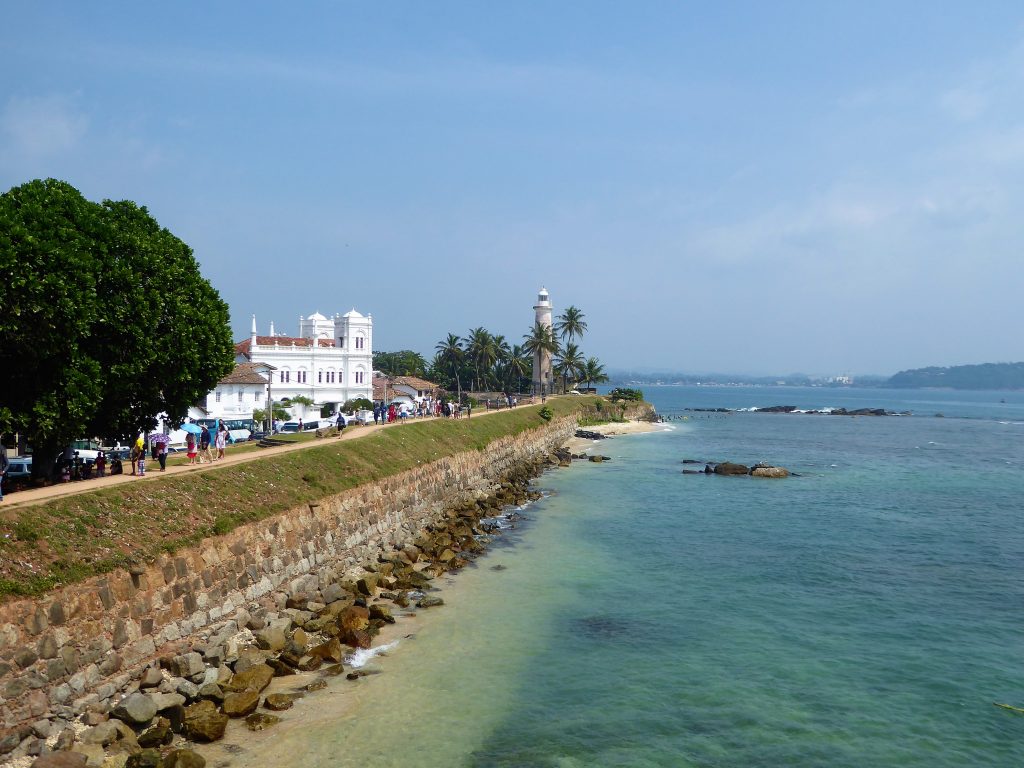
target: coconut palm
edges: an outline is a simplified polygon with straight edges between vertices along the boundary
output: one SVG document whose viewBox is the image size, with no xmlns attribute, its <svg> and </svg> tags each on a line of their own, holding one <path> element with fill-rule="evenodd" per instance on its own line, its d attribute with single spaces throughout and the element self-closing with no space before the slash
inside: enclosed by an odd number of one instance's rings
<svg viewBox="0 0 1024 768">
<path fill-rule="evenodd" d="M 569 306 L 558 317 L 554 327 L 556 332 L 562 340 L 566 340 L 571 343 L 578 337 L 582 337 L 587 329 L 587 324 L 584 319 L 585 315 L 580 309 L 574 306 Z"/>
<path fill-rule="evenodd" d="M 459 367 L 465 353 L 461 345 L 462 341 L 459 336 L 449 333 L 446 339 L 439 342 L 435 347 L 439 360 L 446 368 L 450 368 L 456 380 L 458 396 L 458 402 L 461 403 L 461 381 L 459 375 Z"/>
<path fill-rule="evenodd" d="M 535 362 L 545 354 L 552 355 L 559 353 L 559 346 L 551 327 L 539 322 L 535 322 L 529 333 L 524 336 L 523 349 L 533 356 Z M 537 376 L 537 370 L 533 374 Z"/>
<path fill-rule="evenodd" d="M 582 378 L 586 381 L 589 389 L 591 388 L 593 383 L 604 383 L 609 381 L 609 377 L 605 372 L 604 367 L 596 357 L 590 357 L 584 362 L 581 373 Z"/>
<path fill-rule="evenodd" d="M 573 343 L 568 343 L 563 350 L 561 350 L 555 360 L 556 371 L 561 375 L 563 382 L 563 393 L 567 392 L 567 380 L 571 376 L 575 379 L 578 377 L 584 365 L 584 358 L 577 345 Z"/>
<path fill-rule="evenodd" d="M 517 345 L 513 345 L 505 363 L 505 368 L 507 376 L 506 387 L 508 387 L 514 377 L 516 381 L 516 392 L 522 392 L 522 378 L 530 372 L 532 363 L 529 353 L 523 346 Z"/>
<path fill-rule="evenodd" d="M 484 327 L 478 327 L 470 330 L 466 342 L 465 352 L 472 362 L 475 374 L 474 385 L 474 391 L 481 391 L 483 380 L 481 375 L 482 371 L 485 378 L 496 360 L 496 351 L 494 347 L 492 335 Z"/>
</svg>

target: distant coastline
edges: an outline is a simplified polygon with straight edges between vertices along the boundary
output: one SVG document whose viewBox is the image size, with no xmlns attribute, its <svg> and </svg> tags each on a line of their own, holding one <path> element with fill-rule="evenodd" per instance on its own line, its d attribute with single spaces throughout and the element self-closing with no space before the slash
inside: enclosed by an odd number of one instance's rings
<svg viewBox="0 0 1024 768">
<path fill-rule="evenodd" d="M 874 375 L 855 376 L 843 375 L 824 377 L 801 374 L 792 374 L 785 376 L 752 376 L 721 374 L 708 374 L 700 375 L 675 372 L 644 373 L 625 371 L 611 373 L 611 385 L 636 386 L 794 387 L 810 387 L 826 389 L 870 388 L 1005 391 L 1024 390 L 1024 362 L 1014 363 L 991 363 L 942 367 L 931 367 L 903 370 L 889 377 Z"/>
</svg>

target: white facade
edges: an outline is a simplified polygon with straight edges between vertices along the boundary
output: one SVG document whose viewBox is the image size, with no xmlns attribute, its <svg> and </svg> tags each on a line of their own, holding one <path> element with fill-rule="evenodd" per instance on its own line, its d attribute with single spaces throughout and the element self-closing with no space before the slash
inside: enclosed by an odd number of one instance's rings
<svg viewBox="0 0 1024 768">
<path fill-rule="evenodd" d="M 533 388 L 535 393 L 546 393 L 551 391 L 552 383 L 552 358 L 549 352 L 539 350 L 534 353 L 533 366 Z M 548 292 L 542 287 L 538 295 L 537 303 L 534 307 L 535 313 L 535 323 L 543 325 L 550 329 L 552 328 L 552 307 Z"/>
<path fill-rule="evenodd" d="M 219 382 L 213 391 L 207 394 L 205 401 L 200 403 L 207 413 L 206 418 L 217 418 L 227 420 L 252 419 L 254 409 L 264 409 L 267 404 L 267 383 L 273 372 L 268 366 L 257 364 L 236 364 L 236 368 Z"/>
<path fill-rule="evenodd" d="M 316 404 L 314 409 L 318 414 L 320 406 L 330 403 L 339 404 L 354 398 L 372 398 L 372 315 L 365 316 L 354 310 L 330 319 L 318 313 L 299 319 L 299 335 L 294 337 L 275 333 L 272 322 L 270 336 L 257 336 L 255 315 L 250 338 L 235 345 L 236 362 L 258 362 L 273 366 L 270 385 L 272 398 L 276 401 L 301 396 L 309 398 Z M 295 418 L 305 418 L 306 412 L 295 412 Z"/>
</svg>

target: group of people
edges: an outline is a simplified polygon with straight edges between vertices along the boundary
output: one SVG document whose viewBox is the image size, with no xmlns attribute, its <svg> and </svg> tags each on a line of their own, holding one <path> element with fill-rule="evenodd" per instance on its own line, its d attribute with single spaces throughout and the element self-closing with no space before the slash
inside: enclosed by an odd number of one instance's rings
<svg viewBox="0 0 1024 768">
<path fill-rule="evenodd" d="M 228 441 L 228 429 L 224 423 L 220 423 L 215 436 L 211 436 L 208 426 L 204 424 L 200 426 L 200 431 L 198 435 L 189 431 L 186 436 L 186 447 L 188 459 L 188 464 L 192 465 L 212 462 L 225 457 L 226 446 Z M 216 447 L 217 453 L 215 457 L 211 454 L 211 444 Z"/>
</svg>

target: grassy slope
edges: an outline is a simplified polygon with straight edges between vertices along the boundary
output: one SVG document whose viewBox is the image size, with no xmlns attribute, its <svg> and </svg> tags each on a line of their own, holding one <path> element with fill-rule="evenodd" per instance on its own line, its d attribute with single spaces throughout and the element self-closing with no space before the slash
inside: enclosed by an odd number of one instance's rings
<svg viewBox="0 0 1024 768">
<path fill-rule="evenodd" d="M 475 419 L 425 421 L 401 425 L 355 440 L 341 442 L 325 440 L 323 445 L 200 473 L 170 476 L 137 484 L 125 484 L 57 499 L 18 511 L 16 520 L 0 520 L 0 599 L 13 595 L 36 595 L 63 584 L 108 571 L 132 561 L 148 560 L 165 551 L 173 551 L 250 521 L 258 520 L 353 487 L 393 475 L 431 461 L 468 450 L 481 450 L 494 440 L 542 425 L 539 404 Z M 596 397 L 551 399 L 548 403 L 556 418 L 595 404 Z"/>
</svg>

